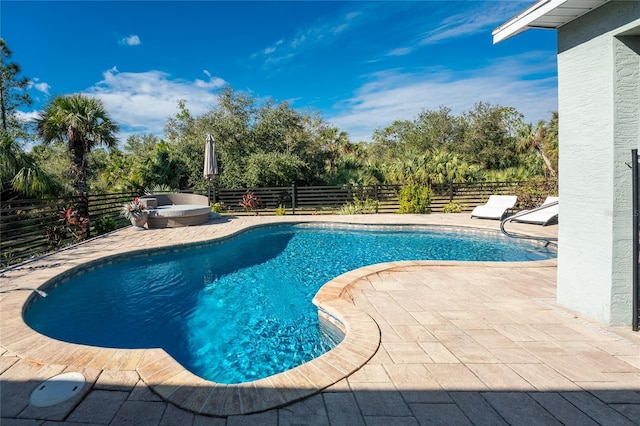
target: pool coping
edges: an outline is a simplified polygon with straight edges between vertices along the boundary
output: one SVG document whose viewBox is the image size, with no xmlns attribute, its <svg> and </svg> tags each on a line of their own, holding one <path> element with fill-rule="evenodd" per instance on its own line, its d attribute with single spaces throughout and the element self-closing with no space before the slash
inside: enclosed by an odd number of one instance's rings
<svg viewBox="0 0 640 426">
<path fill-rule="evenodd" d="M 317 393 L 359 370 L 376 352 L 380 344 L 380 329 L 375 321 L 351 302 L 349 292 L 352 285 L 368 275 L 410 266 L 467 266 L 474 265 L 508 267 L 556 267 L 556 259 L 538 261 L 512 262 L 401 261 L 371 265 L 347 272 L 326 283 L 313 298 L 313 303 L 323 312 L 339 322 L 345 328 L 345 338 L 332 350 L 309 362 L 287 371 L 255 381 L 236 384 L 220 384 L 200 378 L 187 370 L 162 349 L 117 349 L 96 347 L 62 342 L 40 334 L 24 323 L 21 313 L 36 296 L 30 293 L 15 292 L 4 294 L 0 301 L 2 308 L 0 323 L 2 329 L 1 346 L 20 357 L 45 364 L 66 365 L 70 371 L 81 371 L 88 377 L 97 377 L 94 370 L 135 371 L 146 384 L 165 400 L 183 409 L 199 414 L 224 417 L 233 415 L 254 413 L 284 406 Z M 75 260 L 54 274 L 47 279 L 34 286 L 43 288 L 62 273 L 67 273 L 88 263 Z M 327 222 L 326 217 L 308 221 L 292 218 L 288 220 L 265 221 L 285 224 Z M 231 237 L 266 224 L 260 223 L 240 228 L 223 236 Z M 100 262 L 111 256 L 134 253 L 135 249 L 113 254 L 109 253 L 96 257 L 91 261 Z M 209 239 L 180 245 L 170 244 L 159 248 L 184 247 L 205 243 Z M 406 223 L 420 226 L 432 224 Z M 451 226 L 460 229 L 466 226 Z M 57 259 L 53 255 L 49 260 Z"/>
</svg>

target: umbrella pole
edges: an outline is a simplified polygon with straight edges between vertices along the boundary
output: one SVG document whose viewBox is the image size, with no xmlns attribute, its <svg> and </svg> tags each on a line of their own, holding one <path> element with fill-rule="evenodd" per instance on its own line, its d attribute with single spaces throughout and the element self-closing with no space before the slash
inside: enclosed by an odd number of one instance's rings
<svg viewBox="0 0 640 426">
<path fill-rule="evenodd" d="M 206 179 L 208 180 L 208 199 L 209 205 L 211 202 L 211 181 L 210 179 Z"/>
</svg>

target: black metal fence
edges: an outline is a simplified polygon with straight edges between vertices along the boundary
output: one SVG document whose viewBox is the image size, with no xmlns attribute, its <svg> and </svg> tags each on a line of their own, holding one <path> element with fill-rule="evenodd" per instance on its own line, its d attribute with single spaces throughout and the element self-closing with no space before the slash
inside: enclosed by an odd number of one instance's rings
<svg viewBox="0 0 640 426">
<path fill-rule="evenodd" d="M 135 197 L 138 193 L 129 192 L 110 194 L 92 194 L 88 196 L 70 196 L 42 199 L 3 199 L 0 206 L 0 249 L 1 255 L 0 266 L 6 266 L 59 248 L 72 243 L 99 234 L 101 224 L 104 230 L 114 229 L 124 226 L 129 222 L 120 217 L 120 210 L 123 204 Z M 89 211 L 88 220 L 83 220 L 80 216 L 73 214 L 78 211 Z"/>
<path fill-rule="evenodd" d="M 631 165 L 632 173 L 632 227 L 633 232 L 632 243 L 633 247 L 632 252 L 632 263 L 633 267 L 632 272 L 633 300 L 632 327 L 634 331 L 638 331 L 640 318 L 640 278 L 639 274 L 640 266 L 640 233 L 639 202 L 640 194 L 639 181 L 638 150 L 633 148 Z"/>
<path fill-rule="evenodd" d="M 252 192 L 259 200 L 259 212 L 264 213 L 273 213 L 279 208 L 284 208 L 289 213 L 295 214 L 326 213 L 333 213 L 349 202 L 353 202 L 355 198 L 362 200 L 378 200 L 378 213 L 397 212 L 399 205 L 398 196 L 401 186 L 397 185 L 372 185 L 356 186 L 352 185 L 338 186 L 316 186 L 300 187 L 293 185 L 286 187 L 235 189 L 221 189 L 216 191 L 216 201 L 222 202 L 224 211 L 238 213 L 243 211 L 243 207 L 238 202 L 248 192 Z"/>
<path fill-rule="evenodd" d="M 76 196 L 42 199 L 2 199 L 0 207 L 0 267 L 5 267 L 99 234 L 128 225 L 129 221 L 119 216 L 122 206 L 140 194 L 133 192 L 119 193 L 91 194 L 85 197 Z M 356 197 L 361 200 L 376 200 L 378 213 L 396 213 L 399 208 L 400 185 L 326 186 L 298 187 L 294 185 L 288 187 L 271 188 L 219 189 L 215 190 L 215 200 L 224 204 L 223 213 L 240 214 L 245 212 L 239 202 L 247 192 L 252 192 L 260 199 L 259 214 L 274 214 L 279 207 L 285 208 L 287 214 L 311 214 L 334 213 Z M 431 212 L 440 212 L 452 200 L 459 203 L 463 211 L 470 211 L 477 205 L 485 202 L 491 194 L 513 193 L 520 183 L 493 183 L 456 184 L 452 186 L 432 187 Z M 88 220 L 83 220 L 78 216 L 68 216 L 75 211 L 88 212 Z"/>
<path fill-rule="evenodd" d="M 261 213 L 274 213 L 279 206 L 287 209 L 287 213 L 298 214 L 310 214 L 333 213 L 349 202 L 353 202 L 355 197 L 361 200 L 374 200 L 378 202 L 378 213 L 396 213 L 400 207 L 399 195 L 402 185 L 355 185 L 333 186 L 316 186 L 300 187 L 293 185 L 288 187 L 229 189 L 216 189 L 212 198 L 221 203 L 225 212 L 238 213 L 244 211 L 239 202 L 247 192 L 252 192 L 260 201 L 259 209 Z M 481 182 L 477 183 L 463 183 L 450 185 L 432 186 L 431 212 L 442 212 L 443 208 L 452 201 L 459 203 L 463 212 L 470 211 L 476 206 L 486 201 L 489 195 L 496 194 L 511 194 L 523 183 L 517 182 Z"/>
</svg>

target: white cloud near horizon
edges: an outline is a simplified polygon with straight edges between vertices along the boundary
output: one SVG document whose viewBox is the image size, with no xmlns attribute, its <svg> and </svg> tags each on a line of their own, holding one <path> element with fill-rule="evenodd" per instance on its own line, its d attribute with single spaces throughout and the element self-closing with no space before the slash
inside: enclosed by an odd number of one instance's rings
<svg viewBox="0 0 640 426">
<path fill-rule="evenodd" d="M 491 65 L 481 69 L 458 72 L 442 69 L 430 69 L 423 72 L 403 73 L 397 70 L 382 72 L 369 76 L 369 81 L 356 90 L 351 98 L 334 105 L 336 113 L 324 118 L 348 133 L 352 142 L 370 141 L 375 129 L 382 129 L 397 120 L 413 120 L 422 110 L 437 110 L 441 106 L 449 107 L 457 115 L 469 110 L 478 102 L 488 102 L 494 105 L 511 106 L 523 114 L 527 122 L 536 122 L 541 119 L 549 120 L 552 111 L 557 111 L 557 79 L 555 75 L 555 52 L 533 52 L 496 61 Z"/>
<path fill-rule="evenodd" d="M 419 71 L 405 72 L 399 69 L 387 70 L 361 77 L 365 83 L 353 91 L 352 95 L 335 103 L 332 108 L 320 111 L 324 119 L 348 133 L 352 142 L 370 141 L 375 129 L 382 129 L 396 120 L 413 120 L 422 110 L 437 110 L 441 106 L 450 107 L 454 114 L 460 114 L 472 108 L 474 104 L 481 101 L 515 108 L 525 116 L 525 121 L 534 123 L 540 119 L 549 120 L 551 111 L 557 111 L 557 85 L 555 52 L 537 51 L 501 58 L 482 68 L 455 71 L 440 67 L 426 68 Z M 227 83 L 204 69 L 205 78 L 188 80 L 155 70 L 143 72 L 120 72 L 115 67 L 103 73 L 103 79 L 82 93 L 101 99 L 110 115 L 123 129 L 118 136 L 123 143 L 130 134 L 152 134 L 162 138 L 167 119 L 176 114 L 178 100 L 185 99 L 189 110 L 195 115 L 203 114 L 217 103 L 217 91 Z M 25 120 L 38 117 L 38 111 L 20 113 Z"/>
<path fill-rule="evenodd" d="M 454 71 L 441 68 L 431 68 L 409 73 L 398 70 L 389 70 L 366 76 L 367 82 L 354 91 L 352 96 L 334 104 L 333 111 L 321 111 L 325 120 L 347 132 L 352 142 L 370 141 L 375 129 L 382 129 L 396 120 L 413 120 L 422 110 L 437 110 L 441 106 L 450 107 L 454 114 L 462 114 L 479 101 L 514 107 L 525 116 L 525 121 L 536 122 L 541 119 L 549 120 L 551 111 L 557 111 L 557 86 L 555 52 L 539 51 L 498 59 L 488 66 L 474 70 Z M 113 119 L 121 125 L 123 132 L 120 137 L 123 142 L 129 134 L 147 133 L 162 137 L 167 119 L 176 113 L 178 100 L 185 99 L 189 109 L 195 116 L 205 112 L 217 102 L 217 91 L 227 83 L 221 78 L 213 76 L 206 70 L 202 71 L 208 79 L 187 80 L 175 78 L 161 71 L 152 71 L 137 73 L 119 71 L 114 68 L 103 73 L 105 78 L 86 91 L 88 95 L 96 96 L 102 100 Z"/>
<path fill-rule="evenodd" d="M 141 41 L 138 35 L 129 35 L 129 36 L 122 38 L 119 42 L 120 44 L 129 46 L 133 46 L 140 45 Z"/>
<path fill-rule="evenodd" d="M 217 102 L 216 91 L 227 83 L 220 78 L 215 77 L 205 70 L 208 80 L 196 79 L 192 81 L 175 78 L 164 72 L 155 70 L 137 73 L 131 72 L 119 72 L 115 67 L 103 73 L 103 79 L 85 91 L 86 95 L 98 97 L 102 101 L 113 119 L 121 126 L 122 132 L 119 137 L 122 142 L 131 134 L 152 134 L 162 138 L 164 134 L 164 127 L 168 118 L 177 112 L 177 104 L 180 99 L 186 100 L 186 106 L 195 115 L 203 113 Z"/>
</svg>

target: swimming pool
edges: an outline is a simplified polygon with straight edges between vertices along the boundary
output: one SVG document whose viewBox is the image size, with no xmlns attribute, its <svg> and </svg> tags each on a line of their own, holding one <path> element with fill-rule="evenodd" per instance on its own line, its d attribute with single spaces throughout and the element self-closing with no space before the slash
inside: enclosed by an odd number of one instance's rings
<svg viewBox="0 0 640 426">
<path fill-rule="evenodd" d="M 320 333 L 317 310 L 310 301 L 322 285 L 341 273 L 373 263 L 417 259 L 501 261 L 537 260 L 555 257 L 555 252 L 530 243 L 514 241 L 498 235 L 448 232 L 426 227 L 383 227 L 349 228 L 333 225 L 287 225 L 258 228 L 196 249 L 151 255 L 103 266 L 74 278 L 52 290 L 48 298 L 37 300 L 25 313 L 25 321 L 36 330 L 48 336 L 73 343 L 122 348 L 162 347 L 187 369 L 204 378 L 221 383 L 234 383 L 258 379 L 290 369 L 314 358 L 331 348 L 334 343 Z"/>
</svg>

